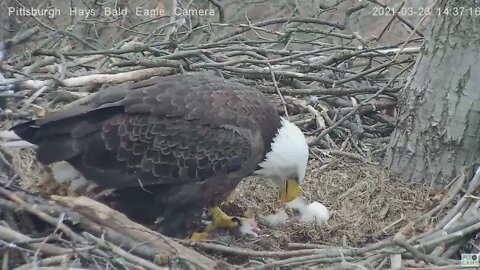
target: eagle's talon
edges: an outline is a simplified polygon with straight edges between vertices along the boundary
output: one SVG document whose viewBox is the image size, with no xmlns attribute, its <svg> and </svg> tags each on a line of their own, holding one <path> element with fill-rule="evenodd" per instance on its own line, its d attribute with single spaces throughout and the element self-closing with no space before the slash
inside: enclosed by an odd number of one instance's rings
<svg viewBox="0 0 480 270">
<path fill-rule="evenodd" d="M 191 235 L 190 240 L 194 241 L 198 241 L 202 240 L 207 239 L 209 235 L 208 232 L 196 232 Z"/>
<path fill-rule="evenodd" d="M 210 232 L 216 229 L 222 228 L 225 229 L 230 229 L 239 227 L 242 225 L 242 221 L 247 218 L 242 217 L 230 216 L 224 213 L 220 208 L 216 207 L 211 209 L 210 210 L 213 221 L 206 226 L 203 232 L 196 232 L 191 235 L 190 240 L 194 241 L 198 241 L 203 240 L 208 238 Z"/>
<path fill-rule="evenodd" d="M 208 229 L 221 228 L 230 229 L 235 228 L 241 226 L 243 220 L 247 219 L 243 217 L 231 216 L 230 216 L 223 212 L 220 208 L 217 207 L 209 209 L 212 216 L 213 221 L 209 224 Z"/>
<path fill-rule="evenodd" d="M 235 217 L 231 217 L 231 221 L 234 223 L 236 223 L 236 226 L 240 226 L 242 224 L 242 220 L 246 218 L 240 217 L 233 216 Z"/>
</svg>

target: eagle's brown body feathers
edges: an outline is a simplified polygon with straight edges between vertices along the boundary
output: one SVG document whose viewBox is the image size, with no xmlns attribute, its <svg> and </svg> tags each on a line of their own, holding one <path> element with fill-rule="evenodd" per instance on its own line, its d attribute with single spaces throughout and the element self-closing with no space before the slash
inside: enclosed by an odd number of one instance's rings
<svg viewBox="0 0 480 270">
<path fill-rule="evenodd" d="M 104 188 L 113 188 L 117 191 L 109 200 L 119 209 L 139 220 L 150 222 L 161 216 L 160 228 L 165 233 L 179 236 L 192 231 L 188 224 L 198 223 L 203 208 L 217 205 L 231 193 L 241 179 L 254 171 L 267 152 L 279 125 L 279 117 L 265 96 L 255 89 L 241 84 L 226 82 L 220 78 L 204 74 L 190 74 L 156 78 L 132 84 L 115 86 L 101 91 L 88 103 L 50 114 L 40 119 L 21 124 L 12 129 L 21 137 L 38 146 L 37 157 L 44 165 L 60 161 L 67 161 L 87 178 Z"/>
</svg>

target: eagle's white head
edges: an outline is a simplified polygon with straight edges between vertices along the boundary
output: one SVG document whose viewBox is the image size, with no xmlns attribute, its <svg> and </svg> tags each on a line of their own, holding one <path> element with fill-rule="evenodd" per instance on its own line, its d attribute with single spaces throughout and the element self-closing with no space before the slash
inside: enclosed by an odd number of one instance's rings
<svg viewBox="0 0 480 270">
<path fill-rule="evenodd" d="M 305 175 L 309 154 L 309 148 L 305 136 L 296 125 L 281 117 L 281 126 L 271 144 L 271 151 L 267 153 L 264 161 L 259 164 L 262 168 L 256 171 L 255 173 L 271 178 L 280 188 L 279 199 L 284 202 L 292 200 L 296 198 L 301 189 L 300 186 Z"/>
</svg>

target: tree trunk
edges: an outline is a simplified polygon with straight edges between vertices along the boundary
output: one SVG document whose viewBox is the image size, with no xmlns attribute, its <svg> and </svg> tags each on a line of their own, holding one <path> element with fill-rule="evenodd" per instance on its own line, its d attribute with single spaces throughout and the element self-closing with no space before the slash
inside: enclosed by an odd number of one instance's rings
<svg viewBox="0 0 480 270">
<path fill-rule="evenodd" d="M 480 9 L 475 6 L 475 1 L 465 0 L 457 1 L 439 0 L 432 12 L 432 18 L 426 44 L 419 57 L 410 78 L 400 97 L 397 127 L 392 135 L 384 161 L 385 165 L 400 174 L 403 179 L 430 184 L 446 184 L 465 166 L 469 166 L 480 157 L 480 45 Z M 462 10 L 464 14 L 455 14 L 455 6 L 458 12 Z M 449 14 L 445 13 L 448 8 Z"/>
</svg>

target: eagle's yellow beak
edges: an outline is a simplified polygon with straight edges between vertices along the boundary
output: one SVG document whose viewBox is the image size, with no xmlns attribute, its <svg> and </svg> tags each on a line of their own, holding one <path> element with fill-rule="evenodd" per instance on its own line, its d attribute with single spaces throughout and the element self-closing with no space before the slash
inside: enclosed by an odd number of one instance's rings
<svg viewBox="0 0 480 270">
<path fill-rule="evenodd" d="M 279 199 L 281 203 L 289 202 L 295 199 L 298 195 L 301 190 L 301 188 L 299 184 L 297 179 L 291 178 L 287 178 L 281 186 L 280 188 L 279 195 Z"/>
</svg>

